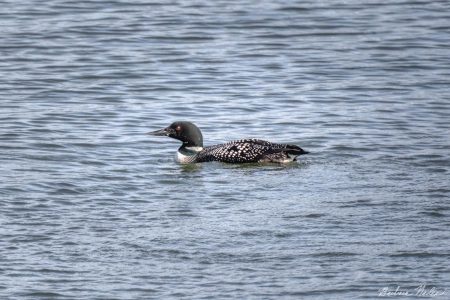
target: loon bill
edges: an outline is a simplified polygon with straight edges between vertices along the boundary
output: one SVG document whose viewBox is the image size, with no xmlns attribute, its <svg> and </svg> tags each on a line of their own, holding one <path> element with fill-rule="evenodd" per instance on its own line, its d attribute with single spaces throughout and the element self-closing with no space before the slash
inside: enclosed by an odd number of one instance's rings
<svg viewBox="0 0 450 300">
<path fill-rule="evenodd" d="M 178 121 L 171 124 L 169 127 L 149 133 L 156 136 L 166 136 L 182 141 L 182 146 L 178 149 L 177 156 L 177 160 L 181 163 L 197 163 L 215 161 L 230 163 L 252 163 L 265 162 L 286 163 L 296 161 L 297 156 L 310 153 L 295 145 L 279 144 L 257 139 L 245 139 L 232 141 L 224 144 L 203 147 L 203 139 L 201 131 L 195 124 L 185 121 Z"/>
</svg>

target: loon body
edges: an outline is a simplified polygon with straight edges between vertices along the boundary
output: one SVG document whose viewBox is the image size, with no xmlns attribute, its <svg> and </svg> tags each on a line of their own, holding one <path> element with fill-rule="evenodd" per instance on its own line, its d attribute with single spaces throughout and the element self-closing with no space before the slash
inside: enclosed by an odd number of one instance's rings
<svg viewBox="0 0 450 300">
<path fill-rule="evenodd" d="M 206 147 L 203 147 L 203 138 L 200 130 L 197 126 L 190 122 L 182 121 L 171 123 L 169 127 L 149 133 L 158 136 L 167 136 L 182 141 L 182 146 L 178 149 L 177 156 L 177 160 L 181 163 L 197 163 L 215 161 L 230 163 L 251 163 L 266 162 L 285 163 L 295 161 L 297 156 L 308 153 L 301 148 L 295 145 L 279 144 L 257 139 L 245 139 L 232 141 L 224 144 L 220 144 Z"/>
</svg>

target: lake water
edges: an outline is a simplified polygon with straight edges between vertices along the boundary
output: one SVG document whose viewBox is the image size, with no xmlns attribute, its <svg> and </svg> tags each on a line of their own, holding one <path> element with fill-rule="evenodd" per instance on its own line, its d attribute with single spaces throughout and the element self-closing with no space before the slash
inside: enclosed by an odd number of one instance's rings
<svg viewBox="0 0 450 300">
<path fill-rule="evenodd" d="M 0 299 L 334 299 L 418 298 L 448 299 L 450 295 L 450 46 L 450 5 L 448 1 L 118 1 L 8 1 L 3 1 L 0 8 Z M 248 137 L 298 145 L 310 152 L 294 164 L 237 166 L 218 163 L 183 166 L 174 161 L 178 141 L 145 135 L 176 120 L 192 120 L 202 129 L 206 146 Z"/>
</svg>

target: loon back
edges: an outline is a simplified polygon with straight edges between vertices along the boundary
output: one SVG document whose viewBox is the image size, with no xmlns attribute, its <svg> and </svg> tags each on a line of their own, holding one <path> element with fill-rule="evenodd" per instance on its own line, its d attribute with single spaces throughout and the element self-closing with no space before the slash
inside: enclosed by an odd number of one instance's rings
<svg viewBox="0 0 450 300">
<path fill-rule="evenodd" d="M 283 163 L 297 160 L 296 157 L 307 152 L 297 146 L 293 145 L 271 143 L 267 141 L 255 139 L 244 139 L 229 142 L 229 143 L 210 146 L 205 148 L 197 154 L 196 161 L 198 162 L 219 161 L 229 163 L 245 163 L 268 162 L 279 162 Z"/>
<path fill-rule="evenodd" d="M 184 163 L 193 163 L 214 161 L 218 161 L 228 163 L 243 163 L 272 162 L 283 163 L 295 161 L 297 156 L 309 153 L 296 145 L 279 144 L 257 139 L 246 139 L 233 141 L 225 144 L 221 144 L 207 147 L 203 147 L 203 140 L 201 132 L 197 126 L 190 122 L 173 122 L 169 127 L 156 131 L 149 134 L 160 136 L 167 136 L 181 141 L 182 145 L 178 150 L 178 161 Z"/>
</svg>

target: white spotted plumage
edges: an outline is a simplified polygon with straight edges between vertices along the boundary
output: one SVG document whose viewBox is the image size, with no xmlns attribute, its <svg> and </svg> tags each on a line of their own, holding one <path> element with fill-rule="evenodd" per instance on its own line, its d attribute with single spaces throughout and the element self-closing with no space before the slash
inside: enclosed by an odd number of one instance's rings
<svg viewBox="0 0 450 300">
<path fill-rule="evenodd" d="M 204 148 L 196 157 L 196 162 L 217 161 L 232 163 L 264 162 L 286 162 L 293 161 L 296 156 L 289 156 L 288 151 L 294 149 L 292 148 L 297 146 L 292 146 L 281 144 L 277 144 L 266 141 L 255 139 L 245 139 L 228 142 L 230 143 L 216 145 Z"/>
</svg>

